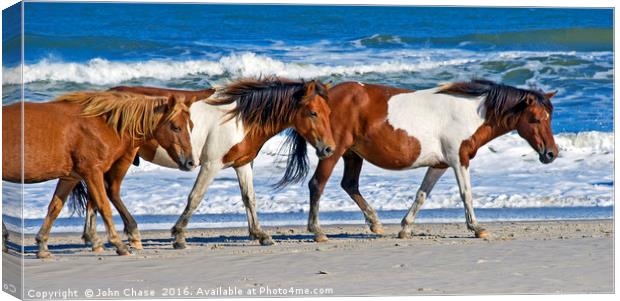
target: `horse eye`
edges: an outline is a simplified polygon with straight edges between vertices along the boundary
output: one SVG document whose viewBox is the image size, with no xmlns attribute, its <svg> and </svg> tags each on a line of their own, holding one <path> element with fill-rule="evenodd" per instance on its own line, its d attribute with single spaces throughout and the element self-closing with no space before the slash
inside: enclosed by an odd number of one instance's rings
<svg viewBox="0 0 620 301">
<path fill-rule="evenodd" d="M 179 133 L 181 130 L 181 128 L 173 125 L 172 130 L 177 133 Z"/>
<path fill-rule="evenodd" d="M 310 116 L 315 117 L 319 116 L 318 115 L 318 113 L 314 111 L 311 111 L 309 112 Z"/>
</svg>

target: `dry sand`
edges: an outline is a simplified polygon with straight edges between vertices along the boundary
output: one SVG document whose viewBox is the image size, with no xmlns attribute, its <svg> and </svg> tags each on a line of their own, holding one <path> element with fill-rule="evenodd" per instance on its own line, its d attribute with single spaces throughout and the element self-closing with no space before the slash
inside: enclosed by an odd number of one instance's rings
<svg viewBox="0 0 620 301">
<path fill-rule="evenodd" d="M 81 298 L 92 291 L 93 297 L 132 298 L 140 292 L 148 297 L 202 297 L 252 294 L 261 296 L 324 295 L 496 294 L 533 293 L 613 293 L 613 220 L 598 221 L 511 222 L 491 223 L 483 225 L 494 235 L 489 239 L 474 239 L 463 224 L 418 224 L 414 231 L 417 235 L 407 240 L 396 239 L 399 225 L 385 225 L 386 236 L 371 235 L 364 225 L 324 227 L 331 239 L 328 243 L 314 243 L 311 236 L 301 227 L 266 227 L 277 242 L 274 246 L 260 246 L 257 242 L 248 240 L 245 229 L 210 229 L 189 231 L 189 249 L 173 250 L 168 231 L 146 231 L 142 233 L 145 249 L 127 257 L 116 256 L 111 248 L 96 255 L 81 243 L 79 234 L 53 234 L 50 238 L 50 249 L 55 257 L 43 260 L 35 259 L 33 237 L 25 237 L 27 253 L 24 260 L 26 298 L 41 297 L 45 293 Z M 10 255 L 3 254 L 4 282 L 18 276 L 8 268 L 19 269 L 20 256 L 12 250 Z"/>
</svg>

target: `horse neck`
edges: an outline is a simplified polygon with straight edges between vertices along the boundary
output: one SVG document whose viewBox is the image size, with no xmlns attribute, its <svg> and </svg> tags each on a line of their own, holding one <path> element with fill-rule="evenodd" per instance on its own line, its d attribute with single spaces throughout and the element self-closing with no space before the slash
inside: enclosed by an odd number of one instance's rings
<svg viewBox="0 0 620 301">
<path fill-rule="evenodd" d="M 145 144 L 145 142 L 154 138 L 153 135 L 149 135 L 144 137 L 131 137 L 130 138 L 128 134 L 126 134 L 121 137 L 121 144 L 127 149 L 139 148 Z"/>
<path fill-rule="evenodd" d="M 260 131 L 253 133 L 246 133 L 242 141 L 232 147 L 223 157 L 222 161 L 233 166 L 242 166 L 254 160 L 260 150 L 267 141 L 274 136 L 286 129 L 290 127 L 290 125 L 283 125 L 272 133 L 268 133 Z"/>
<path fill-rule="evenodd" d="M 259 145 L 259 149 L 270 139 L 278 134 L 291 127 L 293 125 L 287 124 L 283 124 L 272 132 L 267 132 L 261 131 L 255 134 L 249 133 L 246 137 L 250 138 L 254 143 L 254 144 Z"/>
<path fill-rule="evenodd" d="M 471 138 L 477 145 L 477 149 L 488 143 L 493 140 L 516 129 L 513 125 L 508 127 L 500 125 L 497 122 L 489 120 L 485 120 L 485 121 L 476 131 Z"/>
</svg>

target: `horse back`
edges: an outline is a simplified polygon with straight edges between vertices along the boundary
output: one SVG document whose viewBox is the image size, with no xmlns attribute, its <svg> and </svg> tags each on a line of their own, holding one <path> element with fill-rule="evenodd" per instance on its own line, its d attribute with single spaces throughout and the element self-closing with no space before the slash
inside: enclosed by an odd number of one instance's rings
<svg viewBox="0 0 620 301">
<path fill-rule="evenodd" d="M 389 99 L 395 95 L 403 93 L 413 92 L 413 90 L 399 88 L 382 85 L 354 82 L 344 82 L 332 87 L 329 91 L 329 106 L 331 110 L 331 115 L 332 131 L 335 137 L 350 134 L 354 136 L 364 135 L 384 122 L 387 112 Z"/>
<path fill-rule="evenodd" d="M 80 105 L 60 102 L 36 103 L 25 102 L 23 109 L 24 142 L 23 155 L 24 181 L 30 183 L 70 176 L 73 170 L 84 162 L 99 162 L 101 166 L 108 164 L 107 160 L 113 152 L 111 145 L 120 145 L 120 141 L 113 129 L 109 128 L 103 119 L 99 117 L 81 117 L 82 109 Z M 10 181 L 21 181 L 20 171 L 22 155 L 21 139 L 21 111 L 18 105 L 3 107 L 3 121 L 3 179 Z"/>
<path fill-rule="evenodd" d="M 402 94 L 416 92 L 412 90 L 388 86 L 353 82 L 348 82 L 333 87 L 330 91 L 330 107 L 332 111 L 332 131 L 335 137 L 339 137 L 338 145 L 345 145 L 349 149 L 355 152 L 366 160 L 382 168 L 397 170 L 412 168 L 423 153 L 420 140 L 416 137 L 412 136 L 403 129 L 396 128 L 388 122 L 388 117 L 390 102 L 394 97 Z"/>
<path fill-rule="evenodd" d="M 172 96 L 179 97 L 183 97 L 187 99 L 194 97 L 198 99 L 206 99 L 215 93 L 215 89 L 193 90 L 187 90 L 171 89 L 154 87 L 134 86 L 119 86 L 108 89 L 115 91 L 129 92 L 151 96 L 163 96 L 168 97 Z"/>
</svg>

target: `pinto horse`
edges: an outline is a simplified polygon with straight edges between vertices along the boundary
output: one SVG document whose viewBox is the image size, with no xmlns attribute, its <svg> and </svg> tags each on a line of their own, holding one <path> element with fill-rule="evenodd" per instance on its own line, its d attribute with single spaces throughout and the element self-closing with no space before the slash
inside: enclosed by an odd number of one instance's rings
<svg viewBox="0 0 620 301">
<path fill-rule="evenodd" d="M 106 188 L 106 177 L 117 170 L 118 166 L 132 161 L 138 149 L 145 141 L 153 139 L 163 148 L 178 169 L 189 170 L 195 166 L 190 141 L 190 114 L 189 110 L 192 100 L 181 100 L 174 97 L 151 97 L 133 93 L 117 92 L 76 92 L 61 96 L 48 103 L 17 103 L 3 107 L 3 123 L 2 178 L 7 181 L 19 183 L 35 183 L 55 179 L 59 179 L 45 219 L 36 239 L 39 246 L 37 257 L 42 258 L 51 256 L 47 242 L 52 225 L 62 208 L 68 195 L 75 189 L 83 189 L 81 181 L 85 182 L 91 208 L 97 208 L 103 218 L 110 243 L 114 245 L 119 255 L 129 255 L 129 251 L 117 234 L 112 219 L 112 214 L 107 195 L 113 187 Z"/>
<path fill-rule="evenodd" d="M 402 221 L 402 229 L 399 233 L 400 238 L 410 237 L 414 219 L 434 185 L 449 167 L 454 170 L 465 210 L 467 228 L 475 233 L 476 238 L 490 235 L 478 223 L 474 214 L 469 169 L 469 163 L 480 147 L 497 137 L 515 130 L 539 155 L 540 162 L 547 164 L 551 162 L 559 155 L 551 129 L 551 122 L 553 107 L 550 100 L 555 94 L 521 89 L 484 80 L 474 80 L 469 82 L 452 83 L 426 90 L 414 91 L 378 85 L 349 82 L 338 84 L 329 90 L 329 105 L 332 111 L 330 121 L 336 145 L 333 156 L 319 162 L 314 174 L 309 183 L 310 203 L 308 230 L 314 233 L 316 241 L 326 241 L 327 237 L 320 228 L 318 218 L 320 196 L 338 160 L 342 157 L 344 161 L 344 171 L 341 186 L 358 205 L 363 212 L 372 232 L 382 234 L 383 230 L 375 210 L 367 203 L 359 190 L 359 177 L 364 159 L 379 167 L 391 170 L 403 170 L 421 167 L 429 167 L 416 196 L 415 201 Z"/>
<path fill-rule="evenodd" d="M 191 141 L 193 148 L 200 151 L 200 171 L 188 199 L 187 206 L 172 229 L 172 234 L 175 238 L 173 246 L 178 249 L 186 248 L 186 227 L 193 212 L 203 199 L 208 187 L 220 170 L 230 167 L 235 169 L 247 215 L 250 236 L 258 240 L 263 245 L 272 245 L 273 241 L 270 235 L 262 230 L 257 217 L 253 184 L 253 175 L 251 163 L 267 140 L 286 129 L 290 129 L 287 139 L 291 151 L 284 176 L 280 181 L 280 185 L 300 181 L 306 170 L 290 168 L 302 165 L 293 163 L 307 159 L 306 139 L 313 145 L 319 158 L 324 159 L 331 155 L 335 146 L 329 123 L 330 110 L 327 104 L 327 88 L 319 81 L 295 81 L 273 77 L 267 77 L 260 79 L 242 79 L 232 83 L 205 102 L 194 103 L 190 109 L 194 126 L 191 135 Z M 170 158 L 155 141 L 151 141 L 140 147 L 138 154 L 141 158 L 156 164 L 169 167 L 173 166 Z M 155 95 L 168 95 L 167 93 L 186 95 L 197 92 L 144 87 L 117 87 L 112 89 Z M 87 210 L 85 236 L 91 237 L 96 234 L 94 224 L 87 221 L 94 218 L 94 210 Z M 123 220 L 134 221 L 124 206 L 116 206 Z M 135 223 L 125 223 L 125 232 L 140 235 Z"/>
</svg>

